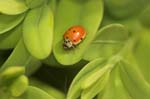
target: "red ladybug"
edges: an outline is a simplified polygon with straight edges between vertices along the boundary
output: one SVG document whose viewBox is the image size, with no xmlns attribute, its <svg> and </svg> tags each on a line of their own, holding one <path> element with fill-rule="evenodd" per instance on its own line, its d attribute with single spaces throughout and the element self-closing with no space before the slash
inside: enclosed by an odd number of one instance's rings
<svg viewBox="0 0 150 99">
<path fill-rule="evenodd" d="M 64 37 L 64 41 L 63 45 L 64 49 L 70 49 L 75 48 L 75 46 L 79 44 L 85 37 L 86 36 L 86 32 L 84 28 L 80 26 L 73 26 L 69 28 L 64 34 L 63 39 Z"/>
</svg>

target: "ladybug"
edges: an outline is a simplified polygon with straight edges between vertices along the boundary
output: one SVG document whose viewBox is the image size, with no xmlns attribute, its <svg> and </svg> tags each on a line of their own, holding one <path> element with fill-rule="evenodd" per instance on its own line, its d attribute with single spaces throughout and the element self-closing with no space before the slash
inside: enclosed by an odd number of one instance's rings
<svg viewBox="0 0 150 99">
<path fill-rule="evenodd" d="M 71 49 L 77 47 L 75 46 L 79 44 L 80 42 L 81 44 L 81 41 L 85 38 L 86 34 L 86 33 L 85 29 L 81 26 L 73 26 L 71 27 L 64 33 L 63 38 L 64 39 L 63 46 L 64 49 Z"/>
</svg>

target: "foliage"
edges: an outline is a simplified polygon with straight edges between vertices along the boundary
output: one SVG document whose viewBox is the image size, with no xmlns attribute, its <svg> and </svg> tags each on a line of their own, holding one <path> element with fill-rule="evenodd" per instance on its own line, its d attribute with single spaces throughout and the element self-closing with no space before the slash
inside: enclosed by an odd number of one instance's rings
<svg viewBox="0 0 150 99">
<path fill-rule="evenodd" d="M 150 45 L 150 0 L 0 0 L 0 99 L 150 99 Z M 87 33 L 86 38 L 78 45 L 74 49 L 68 50 L 63 49 L 62 45 L 63 43 L 63 34 L 68 28 L 75 25 L 80 25 L 84 27 Z"/>
</svg>

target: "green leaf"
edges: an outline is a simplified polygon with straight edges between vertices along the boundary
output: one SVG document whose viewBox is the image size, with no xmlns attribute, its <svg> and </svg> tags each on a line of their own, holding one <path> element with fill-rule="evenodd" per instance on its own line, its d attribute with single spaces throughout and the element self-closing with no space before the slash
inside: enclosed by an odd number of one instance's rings
<svg viewBox="0 0 150 99">
<path fill-rule="evenodd" d="M 6 33 L 0 35 L 0 49 L 7 49 L 14 48 L 17 44 L 22 34 L 22 30 L 21 32 L 22 28 L 21 23 L 20 25 L 11 30 Z"/>
<path fill-rule="evenodd" d="M 1 87 L 0 93 L 1 99 L 9 99 L 10 97 L 9 93 L 5 91 L 1 90 L 3 89 Z"/>
<path fill-rule="evenodd" d="M 140 69 L 142 73 L 146 80 L 150 83 L 150 75 L 149 77 L 150 73 L 149 71 L 150 69 L 150 60 L 149 62 L 150 56 L 150 30 L 143 29 L 143 32 L 141 32 L 140 39 L 139 37 L 138 42 L 134 50 L 133 49 L 133 53 L 135 57 L 137 60 L 138 66 Z"/>
<path fill-rule="evenodd" d="M 36 72 L 42 65 L 41 61 L 38 60 L 32 57 L 31 56 L 28 60 L 30 61 L 26 62 L 25 67 L 26 65 L 26 69 L 25 73 L 27 76 L 31 76 L 32 74 L 36 73 Z"/>
<path fill-rule="evenodd" d="M 14 80 L 12 84 L 10 85 L 9 89 L 11 93 L 12 96 L 17 97 L 23 94 L 26 90 L 28 86 L 28 78 L 26 76 L 22 75 L 21 76 Z"/>
<path fill-rule="evenodd" d="M 84 80 L 83 82 L 82 80 L 81 87 L 82 89 L 86 89 L 93 85 L 94 83 L 99 82 L 99 78 L 103 77 L 102 76 L 106 74 L 106 72 L 107 72 L 112 68 L 109 68 L 113 66 L 110 66 L 111 64 L 110 65 L 106 65 L 106 66 L 96 71 L 91 74 L 89 72 L 90 75 L 85 79 Z M 105 78 L 105 77 L 104 76 L 104 78 Z M 101 79 L 101 81 L 102 81 L 102 80 Z"/>
<path fill-rule="evenodd" d="M 34 72 L 31 70 L 35 70 L 35 68 L 39 67 L 40 63 L 37 59 L 34 58 L 30 55 L 25 47 L 25 46 L 22 39 L 18 42 L 18 43 L 14 50 L 13 51 L 5 62 L 0 69 L 0 72 L 3 71 L 3 70 L 8 68 L 12 66 L 22 66 L 26 68 L 26 70 L 27 70 L 29 71 L 25 73 L 30 73 Z M 32 69 L 29 70 L 29 68 L 31 68 L 32 66 Z M 35 64 L 37 65 L 34 65 Z"/>
<path fill-rule="evenodd" d="M 30 55 L 26 49 L 24 45 L 22 38 L 18 43 L 17 45 L 11 54 L 5 62 L 2 67 L 1 69 L 0 67 L 1 70 L 0 71 L 4 71 L 2 70 L 5 69 L 11 66 L 16 66 L 14 65 L 18 66 L 22 66 L 26 65 L 27 61 L 31 56 Z"/>
<path fill-rule="evenodd" d="M 46 0 L 25 0 L 27 5 L 29 8 L 33 8 L 41 6 Z"/>
<path fill-rule="evenodd" d="M 53 12 L 54 13 L 55 13 L 57 6 L 56 8 L 57 4 L 57 0 L 49 0 L 48 3 L 48 4 L 52 10 Z"/>
<path fill-rule="evenodd" d="M 106 60 L 102 59 L 94 59 L 96 60 L 92 61 L 85 66 L 84 67 L 77 75 L 74 79 L 73 82 L 72 82 L 70 87 L 69 88 L 68 94 L 67 95 L 67 99 L 75 99 L 80 96 L 82 90 L 81 89 L 81 84 L 84 78 L 89 76 L 85 76 L 88 75 L 89 75 L 98 70 L 104 67 L 104 65 L 103 65 Z"/>
<path fill-rule="evenodd" d="M 81 99 L 92 99 L 99 93 L 103 90 L 108 82 L 109 77 L 110 73 L 111 72 L 106 72 L 94 85 L 84 90 L 83 91 L 81 95 Z"/>
<path fill-rule="evenodd" d="M 139 18 L 133 17 L 127 18 L 123 20 L 121 20 L 115 19 L 111 17 L 107 14 L 105 14 L 103 19 L 102 26 L 103 26 L 116 23 L 124 25 L 130 33 L 131 33 L 135 36 L 137 36 L 139 32 L 140 34 L 141 32 L 141 28 L 142 28 L 141 24 L 138 19 Z"/>
<path fill-rule="evenodd" d="M 19 24 L 24 18 L 25 14 L 17 15 L 12 15 L 14 16 L 0 14 L 0 35 L 4 33 L 8 33 L 6 32 L 10 30 Z"/>
<path fill-rule="evenodd" d="M 139 19 L 143 26 L 148 27 L 150 27 L 150 3 L 144 10 L 141 14 Z"/>
<path fill-rule="evenodd" d="M 111 71 L 113 67 L 115 67 L 118 62 L 119 62 L 121 58 L 117 56 L 115 56 L 109 59 L 110 60 L 104 59 L 99 58 L 92 61 L 85 66 L 77 75 L 74 79 L 70 87 L 67 95 L 67 99 L 74 99 L 78 98 L 81 94 L 83 91 L 83 98 L 92 97 L 93 97 L 102 90 L 107 82 L 108 76 L 109 76 L 109 72 Z M 99 87 L 99 89 L 96 88 Z M 88 95 L 89 94 L 91 95 Z"/>
<path fill-rule="evenodd" d="M 126 89 L 126 88 L 123 83 L 120 76 L 120 72 L 119 67 L 121 65 L 117 64 L 119 65 L 115 67 L 112 71 L 110 75 L 110 78 L 104 90 L 102 91 L 104 92 L 100 92 L 97 99 L 132 99 L 132 98 L 129 93 Z"/>
<path fill-rule="evenodd" d="M 63 93 L 55 88 L 51 86 L 46 84 L 47 83 L 42 83 L 42 82 L 35 79 L 30 79 L 30 85 L 35 86 L 43 90 L 48 93 L 48 94 L 52 96 L 56 99 L 65 99 L 65 97 L 64 93 Z"/>
<path fill-rule="evenodd" d="M 52 48 L 53 32 L 53 14 L 51 10 L 47 5 L 43 5 L 42 7 L 36 8 L 33 9 L 28 12 L 30 13 L 28 13 L 23 25 L 23 36 L 25 44 L 28 50 L 31 54 L 32 55 L 37 58 L 39 59 L 43 59 L 47 57 L 50 53 Z"/>
<path fill-rule="evenodd" d="M 2 71 L 1 70 L 0 76 L 0 80 L 2 83 L 5 82 L 3 83 L 8 82 L 13 79 L 16 78 L 21 75 L 25 73 L 25 68 L 20 66 L 13 66 L 11 67 L 10 67 Z"/>
<path fill-rule="evenodd" d="M 119 24 L 112 24 L 108 25 L 104 27 L 97 32 L 96 38 L 95 38 L 87 49 L 84 55 L 84 59 L 90 61 L 97 58 L 101 57 L 102 58 L 108 58 L 118 53 L 119 53 L 119 52 L 124 46 L 128 38 L 129 34 L 129 33 L 125 27 L 123 25 Z"/>
<path fill-rule="evenodd" d="M 83 54 L 87 48 L 87 47 L 93 39 L 96 34 L 96 32 L 101 22 L 103 14 L 103 1 L 101 0 L 61 0 L 56 11 L 55 23 L 55 27 L 54 32 L 55 32 L 54 36 L 54 40 L 53 51 L 56 58 L 58 62 L 64 65 L 69 65 L 77 63 L 78 61 L 82 59 Z M 63 42 L 63 35 L 66 30 L 72 26 L 74 26 L 75 25 L 80 25 L 84 27 L 87 33 L 87 35 L 83 42 L 74 49 L 70 50 L 64 50 L 62 46 Z"/>
<path fill-rule="evenodd" d="M 143 75 L 136 64 L 131 64 L 125 61 L 120 62 L 121 65 L 120 68 L 121 72 L 120 70 L 122 80 L 129 93 L 133 99 L 149 99 L 150 97 L 150 84 L 144 79 Z"/>
<path fill-rule="evenodd" d="M 28 9 L 24 1 L 25 0 L 0 0 L 0 12 L 6 14 L 10 15 L 14 15 L 19 14 L 24 12 Z"/>
<path fill-rule="evenodd" d="M 55 99 L 55 98 L 49 95 L 49 94 L 42 90 L 38 88 L 31 86 L 29 86 L 25 93 L 21 96 L 18 98 L 13 98 L 16 99 Z"/>
<path fill-rule="evenodd" d="M 63 66 L 59 63 L 58 62 L 55 57 L 53 53 L 51 54 L 50 55 L 50 56 L 43 60 L 43 63 L 47 64 L 49 66 L 59 67 Z"/>
<path fill-rule="evenodd" d="M 144 0 L 105 0 L 105 2 L 107 10 L 111 16 L 116 18 L 117 19 L 121 18 L 119 19 L 121 19 L 130 17 L 134 15 L 136 15 L 141 12 L 142 8 L 141 10 L 141 6 L 143 6 L 148 2 Z"/>
</svg>

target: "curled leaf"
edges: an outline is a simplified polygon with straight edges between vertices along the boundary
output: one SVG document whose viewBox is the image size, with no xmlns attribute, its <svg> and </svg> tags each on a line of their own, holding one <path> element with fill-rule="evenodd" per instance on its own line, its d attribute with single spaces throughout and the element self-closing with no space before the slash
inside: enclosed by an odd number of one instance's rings
<svg viewBox="0 0 150 99">
<path fill-rule="evenodd" d="M 97 32 L 96 38 L 95 38 L 87 49 L 84 55 L 84 59 L 90 61 L 97 58 L 101 57 L 102 58 L 107 58 L 111 57 L 116 54 L 120 52 L 119 51 L 123 48 L 126 43 L 127 40 L 129 36 L 129 34 L 128 30 L 125 28 L 126 27 L 120 24 L 111 24 L 109 25 L 108 25 L 104 27 Z"/>
</svg>

